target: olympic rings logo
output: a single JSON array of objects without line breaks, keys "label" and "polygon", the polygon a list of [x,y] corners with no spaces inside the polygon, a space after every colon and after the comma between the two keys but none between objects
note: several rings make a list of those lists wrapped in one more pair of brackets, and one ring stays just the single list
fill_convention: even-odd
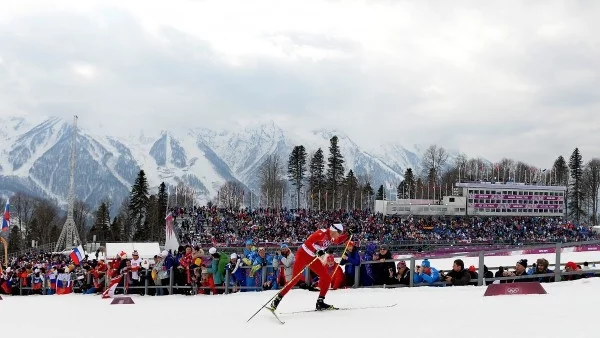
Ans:
[{"label": "olympic rings logo", "polygon": [[506,291],[508,294],[518,294],[520,291],[520,289],[518,288],[507,288]]}]

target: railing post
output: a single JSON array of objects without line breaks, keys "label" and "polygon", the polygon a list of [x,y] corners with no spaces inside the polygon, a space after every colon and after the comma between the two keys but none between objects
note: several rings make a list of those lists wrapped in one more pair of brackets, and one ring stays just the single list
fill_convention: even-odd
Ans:
[{"label": "railing post", "polygon": [[174,270],[172,266],[169,271],[169,295],[173,295],[173,283],[174,279],[173,272]]},{"label": "railing post", "polygon": [[231,273],[229,269],[226,269],[226,272],[224,286],[225,287],[224,292],[225,294],[229,294],[229,287],[230,277]]},{"label": "railing post", "polygon": [[304,279],[305,277],[305,283],[310,285],[310,268],[306,267],[305,270]]},{"label": "railing post", "polygon": [[479,253],[479,267],[478,282],[478,286],[482,286],[484,283],[483,284],[484,272],[484,253],[485,252],[481,251]]},{"label": "railing post", "polygon": [[556,243],[555,251],[555,268],[554,272],[555,282],[560,282],[561,280],[561,269],[560,271],[561,265],[561,250],[562,246],[561,243]]},{"label": "railing post", "polygon": [[410,259],[410,264],[409,283],[409,287],[413,287],[414,285],[414,281],[415,265],[415,259],[416,258],[412,257]]},{"label": "railing post", "polygon": [[354,283],[353,288],[359,288],[360,284],[360,273],[361,267],[363,263],[361,261],[358,266],[355,266],[354,279]]},{"label": "railing post", "polygon": [[[147,274],[144,279],[145,280],[144,291],[144,296],[147,296],[148,294],[148,288],[149,284],[148,278]],[[156,287],[155,290],[156,292]]]}]

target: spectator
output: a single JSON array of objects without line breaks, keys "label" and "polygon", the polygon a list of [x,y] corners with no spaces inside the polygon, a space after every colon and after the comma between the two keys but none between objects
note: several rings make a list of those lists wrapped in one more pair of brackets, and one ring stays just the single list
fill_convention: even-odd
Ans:
[{"label": "spectator", "polygon": [[[219,253],[215,247],[211,247],[209,250],[209,254],[210,254],[212,258],[211,267],[207,269],[207,273],[211,274],[215,286],[224,286],[225,273],[225,269],[229,261],[229,257],[224,253]],[[215,293],[222,293],[223,291],[222,288]]]},{"label": "spectator", "polygon": [[464,262],[460,259],[456,259],[453,263],[452,271],[440,277],[446,282],[449,283],[453,286],[461,286],[468,285],[472,277],[470,273],[464,267]]},{"label": "spectator", "polygon": [[395,279],[392,284],[410,285],[410,270],[407,266],[405,261],[399,261],[397,265],[397,271],[395,275],[392,277]]},{"label": "spectator", "polygon": [[535,275],[539,275],[544,274],[553,273],[553,271],[549,269],[549,263],[546,259],[542,258],[541,258],[536,261],[536,268],[534,272],[532,274],[534,278],[532,279],[541,283],[548,283],[553,281],[554,277],[550,276],[542,277],[535,277]]},{"label": "spectator", "polygon": [[378,259],[380,263],[374,264],[375,276],[377,286],[378,285],[393,284],[393,277],[396,273],[395,263],[391,261],[385,262],[392,259],[391,253],[388,249],[387,245],[384,244],[380,246],[379,251]]},{"label": "spectator", "polygon": [[[582,269],[578,269],[577,264],[573,262],[569,261],[565,266],[565,271],[563,271],[569,273],[580,272],[581,270]],[[565,275],[561,276],[563,281],[570,281],[577,280],[581,278],[581,274],[577,273],[574,274]]]},{"label": "spectator", "polygon": [[485,284],[488,285],[492,284],[493,282],[494,281],[490,280],[494,278],[494,274],[490,271],[486,265],[484,265],[484,272]]},{"label": "spectator", "polygon": [[413,281],[415,284],[422,283],[428,284],[430,285],[439,281],[439,272],[437,269],[430,266],[430,262],[426,259],[425,259],[414,275]]},{"label": "spectator", "polygon": [[[375,284],[375,274],[372,262],[366,264],[362,264],[360,268],[361,284],[363,286],[371,286]],[[366,245],[366,250],[362,259],[362,261],[373,261],[375,256],[376,247],[374,243],[370,243]]]},{"label": "spectator", "polygon": [[294,255],[289,248],[287,244],[283,243],[280,247],[280,251],[277,251],[276,255],[273,259],[273,266],[277,272],[278,282],[279,285],[284,285],[293,278],[293,266],[295,259]]},{"label": "spectator", "polygon": [[[527,272],[526,272],[528,261],[527,259],[520,259],[515,266],[515,271],[513,272],[508,272],[504,275],[511,276],[521,277],[524,276],[528,276]],[[534,281],[530,278],[518,278],[520,279],[516,279],[507,281],[508,283],[523,282],[529,282]]]},{"label": "spectator", "polygon": [[345,285],[350,287],[354,286],[355,282],[355,272],[357,268],[360,268],[360,257],[358,249],[353,241],[349,241],[347,249],[345,254],[341,258],[340,265],[344,266],[345,281]]}]

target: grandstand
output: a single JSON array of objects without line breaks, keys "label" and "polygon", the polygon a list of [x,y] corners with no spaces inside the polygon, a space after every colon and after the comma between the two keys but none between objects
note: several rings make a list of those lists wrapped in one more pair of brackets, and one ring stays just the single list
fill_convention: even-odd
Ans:
[{"label": "grandstand", "polygon": [[521,183],[502,183],[480,182],[478,183],[457,183],[452,196],[445,196],[438,200],[399,199],[395,201],[379,200],[375,201],[375,211],[388,215],[464,216],[513,216],[536,217],[563,217],[566,212],[566,187],[559,186],[528,185]]}]

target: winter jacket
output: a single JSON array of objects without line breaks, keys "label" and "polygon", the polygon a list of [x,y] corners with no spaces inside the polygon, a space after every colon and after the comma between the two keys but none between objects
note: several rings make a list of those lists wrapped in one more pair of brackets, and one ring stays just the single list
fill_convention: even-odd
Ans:
[{"label": "winter jacket", "polygon": [[346,252],[347,259],[343,259],[340,261],[340,265],[344,266],[345,268],[344,274],[354,277],[356,268],[360,265],[360,261],[359,249],[355,246],[351,252]]},{"label": "winter jacket", "polygon": [[[360,268],[360,281],[362,286],[370,286],[374,285],[375,281],[375,275],[373,267],[373,264],[363,264]],[[371,243],[367,245],[362,261],[373,261],[373,256],[376,250],[375,244]]]},{"label": "winter jacket", "polygon": [[229,256],[225,253],[221,252],[216,254],[220,256],[217,258],[213,258],[211,262],[211,267],[207,269],[208,273],[212,274],[215,285],[220,285],[224,283],[225,275],[225,269],[229,261]]},{"label": "winter jacket", "polygon": [[451,270],[450,272],[445,275],[451,277],[452,277],[451,284],[453,286],[464,286],[470,284],[471,276],[468,270],[467,270],[463,268],[459,271]]},{"label": "winter jacket", "polygon": [[392,284],[409,285],[410,285],[410,270],[409,268],[405,268],[402,272],[402,270],[398,270],[396,274]]},{"label": "winter jacket", "polygon": [[415,273],[414,276],[413,281],[415,284],[420,283],[424,283],[431,284],[439,281],[439,271],[431,266],[430,271],[431,269],[430,274],[420,273]]},{"label": "winter jacket", "polygon": [[554,281],[554,277],[550,276],[546,277],[536,277],[535,275],[551,273],[554,271],[547,269],[544,271],[540,271],[536,269],[537,270],[532,273],[533,281],[537,281],[541,283],[549,283]]},{"label": "winter jacket", "polygon": [[293,267],[295,259],[294,254],[290,251],[286,258],[284,255],[276,256],[273,259],[273,266],[278,276],[281,268],[285,276],[285,280],[286,282],[291,280],[293,276]]},{"label": "winter jacket", "polygon": [[226,268],[230,273],[230,285],[245,286],[246,282],[246,273],[242,267],[244,264],[239,257],[236,262],[232,263],[231,261],[227,264]]},{"label": "winter jacket", "polygon": [[[396,274],[396,267],[394,262],[384,262],[382,263],[373,264],[374,266],[376,283],[377,285],[394,284],[393,277],[390,277],[390,272],[392,276]],[[387,251],[385,255],[379,255],[379,260],[383,259],[386,260],[392,260],[391,252]]]}]

